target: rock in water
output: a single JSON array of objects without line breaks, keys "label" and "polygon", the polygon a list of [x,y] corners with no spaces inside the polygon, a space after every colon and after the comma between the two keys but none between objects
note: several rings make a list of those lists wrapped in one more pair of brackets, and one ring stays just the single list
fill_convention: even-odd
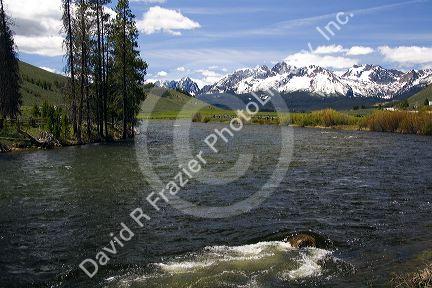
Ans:
[{"label": "rock in water", "polygon": [[317,246],[317,239],[313,236],[308,234],[300,233],[300,234],[293,236],[287,239],[287,240],[291,245],[293,247],[298,249],[302,248],[311,247],[316,248]]}]

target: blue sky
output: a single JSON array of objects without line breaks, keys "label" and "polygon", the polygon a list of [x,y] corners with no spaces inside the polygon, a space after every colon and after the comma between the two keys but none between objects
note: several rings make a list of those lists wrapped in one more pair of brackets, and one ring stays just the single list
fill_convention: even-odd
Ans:
[{"label": "blue sky", "polygon": [[[239,68],[266,64],[270,66],[285,59],[291,64],[300,65],[318,64],[333,70],[341,71],[355,64],[371,63],[406,70],[432,67],[432,16],[432,0],[405,1],[387,0],[325,0],[288,0],[277,0],[259,1],[255,0],[217,1],[187,0],[136,0],[131,2],[132,9],[136,16],[140,30],[139,43],[142,57],[150,64],[148,79],[176,79],[186,76],[190,76],[202,85],[215,81],[223,75]],[[59,0],[6,0],[7,7],[16,24],[17,44],[20,50],[21,59],[37,66],[60,71],[64,65],[59,45],[59,37],[55,19],[60,17]],[[332,26],[333,36],[324,28],[332,21],[337,24],[341,30]],[[31,24],[31,19],[39,21],[41,31],[36,31],[35,24]],[[326,32],[328,39],[318,32],[317,27]],[[26,30],[27,25],[32,26],[32,31]],[[31,6],[32,2],[38,2],[38,6]],[[21,2],[21,7],[13,2]],[[49,45],[58,47],[52,49]]]}]

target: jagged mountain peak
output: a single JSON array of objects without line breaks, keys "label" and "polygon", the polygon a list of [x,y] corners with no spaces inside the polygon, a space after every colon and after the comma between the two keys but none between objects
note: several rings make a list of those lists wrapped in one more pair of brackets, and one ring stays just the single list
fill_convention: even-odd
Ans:
[{"label": "jagged mountain peak", "polygon": [[189,77],[185,77],[177,81],[174,80],[170,81],[165,81],[163,82],[159,81],[155,82],[155,85],[159,87],[163,87],[169,89],[176,89],[181,90],[193,96],[197,96],[200,92],[199,85],[195,82]]},{"label": "jagged mountain peak", "polygon": [[328,69],[317,65],[311,65],[304,67],[295,67],[284,61],[276,64],[271,70],[266,66],[257,66],[254,68],[248,68],[240,69],[231,74],[226,76],[212,86],[205,89],[202,93],[232,93],[241,94],[262,91],[272,88],[277,90],[282,93],[289,93],[301,91],[324,97],[329,96],[377,97],[390,99],[403,94],[413,89],[432,83],[432,70],[428,71],[423,70],[419,71],[414,70],[406,73],[393,69],[387,69],[381,66],[372,64],[356,65],[350,68],[340,76]]}]

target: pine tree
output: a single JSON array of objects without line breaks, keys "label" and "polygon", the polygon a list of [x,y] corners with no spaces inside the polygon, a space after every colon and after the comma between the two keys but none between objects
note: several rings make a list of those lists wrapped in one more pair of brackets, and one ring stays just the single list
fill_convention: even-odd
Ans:
[{"label": "pine tree", "polygon": [[144,76],[146,75],[147,63],[142,60],[138,48],[138,31],[136,27],[135,18],[130,9],[129,4],[129,0],[119,0],[115,10],[117,14],[113,24],[113,28],[111,31],[110,39],[113,50],[113,60],[112,73],[110,73],[110,82],[112,82],[114,87],[114,91],[116,91],[117,101],[121,103],[121,115],[123,126],[123,139],[127,138],[129,128],[133,128],[136,123],[136,116],[139,111],[141,101],[144,99],[144,92],[142,87],[144,83]]},{"label": "pine tree", "polygon": [[72,13],[71,9],[72,0],[63,0],[63,25],[66,32],[65,44],[67,52],[66,57],[67,61],[66,72],[70,72],[70,77],[71,105],[71,109],[73,128],[74,133],[78,140],[80,141],[78,133],[77,110],[77,102],[75,88],[75,66],[74,43],[74,38],[72,26],[73,24]]},{"label": "pine tree", "polygon": [[0,117],[14,119],[20,114],[20,109],[22,102],[20,91],[20,83],[19,66],[12,32],[8,25],[7,17],[4,10],[3,0],[0,0],[0,68]]},{"label": "pine tree", "polygon": [[424,106],[429,106],[429,100],[427,97],[424,102]]},{"label": "pine tree", "polygon": [[78,139],[81,139],[82,121],[83,123],[84,112],[87,116],[87,135],[90,140],[91,134],[90,105],[90,101],[87,86],[89,82],[89,54],[90,38],[91,22],[89,16],[89,5],[87,0],[79,0],[77,7],[77,15],[73,26],[73,30],[76,36],[74,48],[76,50],[75,54],[77,55],[77,70],[76,72],[80,80],[80,97],[78,107],[78,116],[77,131]]},{"label": "pine tree", "polygon": [[[104,12],[103,6],[101,6],[101,15],[100,22],[101,20],[101,25],[102,53],[102,84],[103,104],[104,126],[105,131],[105,135],[108,136],[108,100],[107,73],[108,75],[107,58],[104,56],[107,50],[107,39],[106,35],[107,35],[106,31],[109,24],[110,15]],[[112,1],[110,0],[102,0],[102,5],[107,5]]]},{"label": "pine tree", "polygon": [[102,35],[102,15],[103,13],[102,0],[92,0],[93,4],[92,6],[94,11],[96,24],[95,23],[96,32],[95,43],[96,41],[95,59],[96,63],[95,68],[95,84],[97,104],[97,124],[99,136],[102,138],[103,137],[104,123],[103,123],[105,118],[104,113],[103,105],[104,101],[103,96],[103,64]]}]

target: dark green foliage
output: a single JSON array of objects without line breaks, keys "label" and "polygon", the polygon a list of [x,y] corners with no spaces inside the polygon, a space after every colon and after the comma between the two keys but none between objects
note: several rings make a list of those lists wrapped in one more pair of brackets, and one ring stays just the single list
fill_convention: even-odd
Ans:
[{"label": "dark green foliage", "polygon": [[146,83],[143,87],[145,90],[149,90],[155,87],[155,84],[153,83]]},{"label": "dark green foliage", "polygon": [[71,132],[69,119],[66,113],[63,113],[61,116],[61,125],[62,133],[61,137],[64,139],[68,139],[69,136]]},{"label": "dark green foliage", "polygon": [[14,119],[20,114],[20,109],[22,102],[20,91],[20,79],[18,61],[15,49],[13,34],[9,26],[8,20],[3,7],[3,0],[0,0],[0,68],[0,117]]},{"label": "dark green foliage", "polygon": [[138,48],[138,38],[139,34],[135,22],[135,18],[130,9],[128,0],[119,0],[115,10],[117,14],[109,34],[109,46],[111,50],[109,82],[111,85],[111,89],[113,100],[117,105],[111,105],[114,119],[122,119],[123,125],[123,138],[126,138],[129,130],[135,126],[136,122],[136,117],[140,110],[140,104],[145,98],[143,88],[147,67],[147,63],[142,60]]},{"label": "dark green foliage", "polygon": [[[22,80],[21,85],[21,91],[23,103],[23,107],[27,106],[31,107],[35,105],[41,106],[46,101],[50,104],[64,107],[65,103],[65,99],[64,95],[67,82],[67,78],[61,75],[55,74],[20,61],[19,64],[19,68]],[[38,86],[37,83],[44,83],[48,90],[44,90],[42,85]]]},{"label": "dark green foliage", "polygon": [[48,117],[49,112],[50,108],[50,105],[46,102],[44,102],[41,109],[41,116],[44,118]]},{"label": "dark green foliage", "polygon": [[401,109],[408,109],[410,107],[409,103],[407,99],[404,100],[399,102],[398,102],[396,106]]},{"label": "dark green foliage", "polygon": [[51,105],[44,103],[42,110],[42,118],[45,124],[45,129],[49,132],[53,134],[55,138],[67,140],[70,134],[71,130],[69,119],[67,115],[62,108]]},{"label": "dark green foliage", "polygon": [[39,106],[35,104],[32,109],[31,116],[35,118],[37,118],[41,117],[41,112]]},{"label": "dark green foliage", "polygon": [[424,106],[429,106],[429,100],[427,97],[424,102]]},{"label": "dark green foliage", "polygon": [[426,104],[426,99],[432,99],[432,85],[427,86],[427,87],[408,99],[410,105],[414,106],[414,105],[418,107],[422,106]]},{"label": "dark green foliage", "polygon": [[[123,0],[119,1],[116,8],[116,18],[111,20],[109,16],[104,12],[104,8],[111,0],[75,0],[76,12],[72,16],[68,11],[71,1],[63,0],[64,6],[64,27],[67,32],[66,42],[68,49],[67,57],[68,61],[67,70],[74,71],[76,82],[71,77],[71,82],[75,82],[77,95],[73,97],[68,97],[68,104],[76,138],[80,142],[83,128],[86,128],[87,135],[89,140],[93,139],[114,138],[109,133],[114,133],[119,122],[123,123],[123,136],[132,136],[131,132],[136,122],[136,117],[140,109],[141,102],[144,98],[143,88],[147,65],[141,58],[138,49],[138,31],[135,24],[135,16],[130,12],[129,1]],[[109,132],[109,124],[112,128]]]},{"label": "dark green foliage", "polygon": [[188,96],[193,97],[190,93],[179,88],[176,88],[175,90],[180,93],[184,94]]}]

